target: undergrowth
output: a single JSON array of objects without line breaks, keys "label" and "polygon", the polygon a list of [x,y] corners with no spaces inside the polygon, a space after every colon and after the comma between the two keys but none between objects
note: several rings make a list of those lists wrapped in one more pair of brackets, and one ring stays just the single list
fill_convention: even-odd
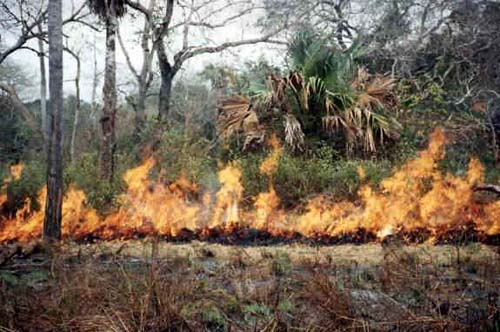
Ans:
[{"label": "undergrowth", "polygon": [[[308,247],[264,248],[224,247],[200,243],[163,247],[157,241],[116,245],[71,245],[52,253],[35,245],[29,249],[24,258],[15,258],[0,267],[0,330],[9,331],[500,331],[499,256],[493,249],[475,245],[464,247],[402,247],[392,243],[383,247],[372,245],[350,249],[324,249]],[[343,255],[335,254],[336,250],[345,250]],[[359,250],[365,252],[364,259],[360,258]]]}]

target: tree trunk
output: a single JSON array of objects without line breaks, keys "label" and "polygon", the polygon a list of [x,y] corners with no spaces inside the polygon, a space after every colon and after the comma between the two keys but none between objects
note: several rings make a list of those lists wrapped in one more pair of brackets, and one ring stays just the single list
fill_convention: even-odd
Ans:
[{"label": "tree trunk", "polygon": [[161,77],[161,83],[160,88],[159,99],[158,122],[167,122],[169,119],[170,103],[172,86],[172,82],[175,75],[175,72],[168,60],[163,42],[160,42],[157,49],[157,56],[159,64]]},{"label": "tree trunk", "polygon": [[50,0],[48,7],[49,60],[50,79],[49,84],[50,101],[47,152],[47,196],[45,208],[45,216],[43,230],[43,235],[46,240],[59,240],[61,236],[62,210],[63,190],[63,171],[62,160],[63,142],[62,123],[63,101],[63,45],[62,22],[62,0]]},{"label": "tree trunk", "polygon": [[161,121],[167,122],[169,120],[170,104],[173,76],[162,76],[159,99],[159,110],[158,119],[161,123]]},{"label": "tree trunk", "polygon": [[[150,42],[152,34],[153,21],[152,23],[147,17],[144,22],[144,27],[141,40],[141,45],[143,56],[143,63],[140,74],[138,77],[139,91],[138,98],[135,109],[136,110],[135,127],[135,134],[138,139],[144,125],[147,93],[149,89],[152,77],[151,74],[151,70],[154,53],[154,43],[150,48]],[[150,0],[148,8],[149,13],[154,11],[156,0]]]},{"label": "tree trunk", "polygon": [[112,12],[106,20],[106,49],[105,72],[103,92],[103,110],[101,119],[102,137],[100,164],[100,175],[101,179],[113,182],[115,161],[114,162],[115,142],[115,123],[117,107],[116,78],[116,42],[117,20],[116,16]]},{"label": "tree trunk", "polygon": [[165,66],[160,63],[161,79],[161,83],[159,97],[159,107],[158,118],[159,122],[166,122],[169,120],[170,104],[172,85],[173,78],[173,74],[170,68],[170,66],[166,66],[168,68],[161,68]]},{"label": "tree trunk", "polygon": [[[41,121],[41,130],[45,142],[47,139],[47,124],[46,120],[47,108],[46,110],[47,103],[47,99],[46,95],[47,89],[46,73],[45,62],[45,58],[44,43],[42,38],[38,39],[39,52],[40,74],[40,99]],[[42,33],[42,28],[40,24],[38,28],[39,29],[39,33]]]},{"label": "tree trunk", "polygon": [[80,97],[80,81],[81,65],[79,57],[75,53],[75,58],[77,62],[77,71],[75,79],[76,97],[76,104],[74,118],[72,133],[70,147],[70,155],[71,163],[73,163],[75,159],[75,146],[76,136],[79,120],[79,115],[81,106]]},{"label": "tree trunk", "polygon": [[146,82],[140,82],[138,97],[137,101],[134,106],[135,112],[135,134],[138,138],[141,132],[144,127],[146,102],[147,94],[147,86],[145,86]]},{"label": "tree trunk", "polygon": [[91,110],[90,117],[92,124],[92,128],[93,132],[97,132],[97,122],[96,118],[97,108],[96,98],[97,92],[97,88],[99,81],[99,75],[97,67],[97,52],[96,39],[94,34],[93,51],[93,55],[94,67],[92,88],[91,101]]}]

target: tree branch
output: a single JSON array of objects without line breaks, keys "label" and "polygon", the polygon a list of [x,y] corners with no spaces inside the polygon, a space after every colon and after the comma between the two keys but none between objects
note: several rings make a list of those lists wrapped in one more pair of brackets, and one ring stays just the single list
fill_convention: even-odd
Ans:
[{"label": "tree branch", "polygon": [[15,108],[20,112],[22,118],[24,119],[26,124],[35,132],[39,134],[43,137],[42,133],[39,127],[33,114],[29,111],[21,101],[14,87],[4,83],[0,83],[0,89],[9,95],[13,103]]},{"label": "tree branch", "polygon": [[137,79],[140,80],[139,75],[137,71],[132,64],[130,56],[123,42],[119,28],[117,28],[117,37],[121,48],[125,56],[127,64],[130,70]]},{"label": "tree branch", "polygon": [[216,53],[228,49],[247,45],[251,45],[261,43],[267,43],[272,42],[281,44],[282,42],[275,40],[270,39],[277,35],[282,29],[273,32],[259,38],[247,39],[238,41],[226,42],[216,46],[200,47],[191,47],[189,51],[184,51],[179,52],[176,56],[177,61],[175,63],[180,62],[180,66],[186,60],[198,55],[203,54]]}]

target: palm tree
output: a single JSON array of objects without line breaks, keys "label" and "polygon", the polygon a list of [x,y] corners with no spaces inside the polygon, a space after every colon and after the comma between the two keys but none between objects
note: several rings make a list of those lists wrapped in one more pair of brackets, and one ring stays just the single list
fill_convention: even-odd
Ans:
[{"label": "palm tree", "polygon": [[102,141],[100,155],[100,175],[102,179],[112,182],[114,176],[115,160],[114,156],[116,140],[115,133],[115,123],[117,108],[116,75],[116,40],[118,25],[118,18],[124,16],[126,7],[124,0],[89,0],[89,4],[93,12],[99,16],[101,20],[105,22],[106,28],[106,52],[104,82],[103,93],[103,103],[102,116],[100,121],[102,130]]},{"label": "palm tree", "polygon": [[[305,136],[323,131],[331,135],[342,133],[348,150],[361,145],[365,151],[376,152],[376,142],[383,143],[386,137],[396,137],[399,125],[389,112],[397,107],[397,97],[394,92],[395,82],[392,78],[379,75],[371,75],[355,62],[362,55],[360,45],[356,43],[346,50],[342,50],[328,40],[308,32],[302,32],[297,35],[289,46],[289,60],[292,69],[287,76],[270,75],[267,89],[247,103],[255,105],[265,114],[278,109],[284,117],[285,129],[284,127],[285,141],[294,150],[303,150]],[[232,117],[227,114],[233,110],[231,103],[224,103],[219,120],[224,121]],[[230,128],[235,132],[243,128],[234,125]],[[240,98],[238,110],[243,110],[242,102]],[[239,117],[244,119],[245,115],[240,112]],[[228,127],[221,123],[218,128]]]},{"label": "palm tree", "polygon": [[288,79],[290,87],[296,96],[299,112],[298,116],[299,120],[307,114],[314,124],[321,123],[324,131],[334,134],[340,130],[344,135],[348,148],[362,146],[365,151],[376,152],[376,141],[383,143],[385,137],[397,137],[398,124],[389,112],[397,106],[397,97],[394,92],[395,86],[395,80],[390,77],[378,75],[370,75],[364,68],[357,65],[357,59],[362,56],[362,50],[359,43],[354,43],[348,50],[343,50],[330,43],[328,39],[319,37],[309,32],[304,32],[297,35],[289,48],[289,56],[295,72],[293,79]]},{"label": "palm tree", "polygon": [[48,115],[49,122],[47,137],[47,196],[45,208],[44,226],[43,237],[50,240],[57,240],[61,238],[62,206],[63,191],[62,140],[63,84],[63,45],[62,22],[62,0],[50,0],[48,7],[48,27],[49,49],[49,63],[50,77],[49,82],[50,104]]}]

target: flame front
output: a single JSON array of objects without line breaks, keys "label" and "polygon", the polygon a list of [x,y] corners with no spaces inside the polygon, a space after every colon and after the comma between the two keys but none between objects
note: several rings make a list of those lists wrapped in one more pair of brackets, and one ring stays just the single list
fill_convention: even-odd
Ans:
[{"label": "flame front", "polygon": [[268,177],[268,191],[259,194],[256,198],[254,203],[255,211],[255,222],[253,226],[258,229],[270,230],[278,225],[271,224],[271,218],[278,220],[281,215],[277,210],[280,204],[280,200],[274,188],[273,177],[279,166],[279,161],[283,152],[282,147],[276,135],[274,133],[268,142],[269,147],[271,148],[271,152],[268,156],[262,163],[259,168],[260,172]]},{"label": "flame front", "polygon": [[237,164],[231,164],[219,172],[218,176],[221,187],[216,196],[216,202],[213,215],[211,219],[210,227],[222,226],[227,227],[234,225],[240,221],[239,205],[244,189],[241,183],[241,170]]},{"label": "flame front", "polygon": [[[380,239],[398,232],[408,232],[425,229],[433,236],[471,224],[475,225],[476,230],[488,235],[500,235],[500,201],[482,205],[474,201],[473,187],[483,181],[483,167],[478,160],[472,158],[467,174],[461,177],[440,173],[437,163],[445,157],[444,149],[446,141],[443,131],[437,130],[431,134],[428,148],[397,170],[388,178],[382,181],[378,191],[366,184],[358,191],[359,201],[355,202],[346,201],[336,202],[329,197],[320,195],[311,199],[301,214],[280,209],[280,200],[275,189],[273,177],[279,165],[282,148],[275,135],[269,141],[271,152],[261,165],[260,170],[269,180],[268,190],[254,197],[253,210],[244,209],[240,206],[244,190],[241,180],[242,173],[239,164],[231,163],[219,171],[220,189],[216,192],[201,192],[196,184],[182,177],[173,183],[165,184],[160,177],[157,181],[150,180],[150,174],[156,164],[153,158],[146,159],[141,165],[126,172],[124,176],[128,189],[120,198],[120,208],[115,212],[104,217],[88,206],[85,193],[70,185],[63,202],[63,237],[74,239],[93,237],[104,239],[121,238],[130,238],[140,235],[178,236],[183,230],[202,233],[210,229],[232,230],[236,227],[248,227],[278,235],[297,233],[307,237],[345,235],[363,229],[374,234]],[[34,212],[31,201],[27,199],[14,217],[3,217],[0,221],[0,242],[13,241],[26,241],[41,236],[43,221],[43,209]],[[21,177],[22,164],[11,167],[11,175],[4,181],[3,192],[10,182]],[[37,196],[40,206],[45,206],[46,190],[42,188]],[[0,207],[7,201],[7,195],[3,193],[0,197]],[[360,168],[358,172],[361,179],[365,179],[365,171]]]}]

